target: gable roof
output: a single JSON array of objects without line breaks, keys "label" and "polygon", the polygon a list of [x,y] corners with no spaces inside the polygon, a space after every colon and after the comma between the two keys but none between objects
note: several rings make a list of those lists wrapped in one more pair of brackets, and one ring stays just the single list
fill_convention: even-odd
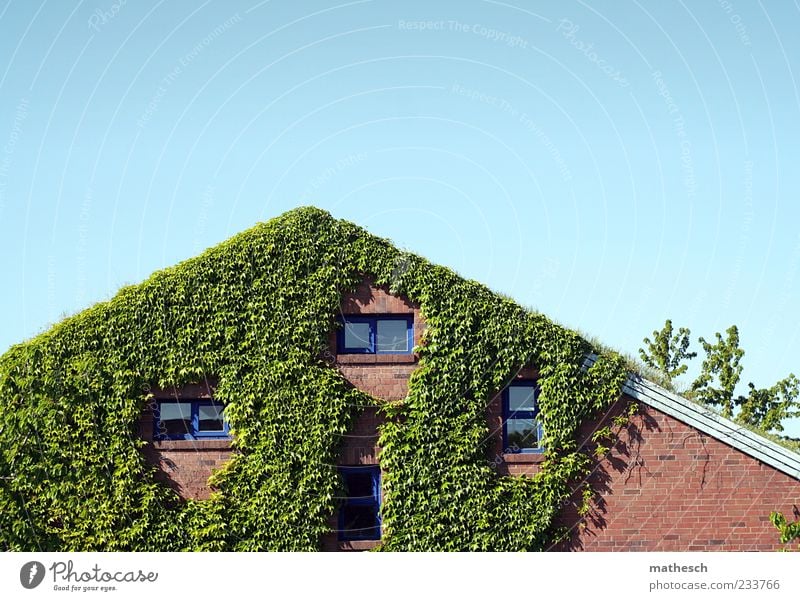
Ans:
[{"label": "gable roof", "polygon": [[[800,480],[800,454],[773,441],[735,422],[720,415],[709,408],[670,391],[632,371],[623,386],[623,393],[742,452],[783,473]],[[154,274],[154,278],[178,269],[185,269],[229,244],[252,237],[271,225],[279,226],[283,222],[295,215],[310,215],[323,216],[330,220],[335,221],[328,213],[314,207],[302,207],[288,212],[241,234],[195,258]],[[585,357],[584,369],[594,364],[599,356],[592,354]],[[88,309],[77,316],[89,315],[92,309]],[[345,221],[337,222],[360,229]],[[54,331],[63,324],[57,324],[49,331]],[[132,288],[145,287],[146,282]],[[1,356],[12,354],[11,349]]]},{"label": "gable roof", "polygon": [[[472,280],[394,247],[390,242],[316,208],[307,206],[258,225],[194,258],[169,268],[60,323],[32,340],[11,348],[0,357],[0,547],[12,549],[205,550],[313,550],[329,532],[339,483],[335,468],[341,439],[361,410],[375,400],[351,385],[322,358],[344,291],[351,290],[366,273],[398,294],[420,304],[431,334],[420,342],[421,367],[409,383],[409,403],[392,409],[401,418],[382,431],[387,479],[397,494],[386,496],[386,550],[543,550],[552,543],[554,521],[571,489],[567,484],[584,476],[584,461],[545,462],[536,478],[503,478],[489,468],[481,441],[485,441],[486,395],[507,383],[508,375],[525,362],[548,368],[550,435],[554,449],[570,449],[581,420],[625,392],[796,479],[800,477],[800,457],[632,374],[617,353],[604,353],[585,379],[575,372],[596,344]],[[161,481],[140,450],[143,442],[131,435],[153,385],[181,386],[213,373],[220,378],[217,397],[228,405],[240,453],[214,476],[215,496],[201,503],[184,503]]]}]

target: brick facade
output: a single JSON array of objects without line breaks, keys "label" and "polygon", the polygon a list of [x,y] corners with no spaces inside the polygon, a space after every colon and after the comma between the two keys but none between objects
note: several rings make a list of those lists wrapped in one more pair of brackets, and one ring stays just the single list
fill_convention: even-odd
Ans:
[{"label": "brick facade", "polygon": [[[769,521],[770,511],[782,511],[784,515],[797,517],[800,504],[800,482],[762,462],[659,411],[642,404],[627,428],[620,433],[619,441],[604,460],[596,464],[589,481],[599,495],[587,519],[578,519],[573,504],[565,509],[559,521],[570,530],[570,540],[560,548],[568,550],[613,551],[766,551],[780,548],[777,531]],[[621,412],[629,399],[617,403],[601,426],[609,423],[614,414]],[[588,424],[582,431],[581,440],[587,440],[594,425]]]},{"label": "brick facade", "polygon": [[[149,462],[159,468],[157,478],[171,487],[183,498],[207,499],[212,492],[206,483],[213,472],[223,466],[230,459],[232,452],[230,440],[153,440],[153,432],[154,424],[153,407],[148,407],[141,418],[139,428],[142,438],[149,442],[144,449],[144,455]],[[203,385],[190,385],[180,389],[163,390],[159,389],[150,390],[155,399],[196,399],[211,398],[214,387],[213,381]]]},{"label": "brick facade", "polygon": [[[557,521],[568,530],[568,539],[556,546],[555,550],[650,551],[720,550],[743,551],[779,549],[778,534],[769,521],[771,510],[797,517],[800,503],[800,482],[723,443],[657,410],[640,404],[639,410],[607,456],[596,463],[588,481],[599,494],[588,516],[578,517],[575,501],[566,504]],[[208,498],[210,491],[206,483],[212,472],[232,456],[229,440],[190,441],[152,441],[152,415],[144,415],[141,426],[143,438],[151,441],[144,452],[150,461],[161,468],[161,478],[186,498]],[[332,363],[353,386],[377,398],[389,401],[403,399],[407,394],[408,379],[418,363],[414,354],[380,355],[337,353],[335,332],[330,333],[330,357]],[[366,281],[353,293],[342,298],[341,315],[413,314],[414,344],[418,344],[425,325],[418,306]],[[499,474],[527,478],[538,472],[542,454],[505,453],[502,447],[502,399],[499,391],[487,405],[491,462]],[[366,408],[344,439],[338,463],[342,465],[378,465],[378,432],[382,419],[375,408]],[[624,411],[631,399],[623,398],[600,420],[583,426],[579,438],[591,452],[590,437],[595,428],[610,424],[614,416]],[[322,541],[324,550],[361,550],[373,547],[376,541],[337,542],[336,535],[336,516],[331,518],[331,534]],[[213,385],[179,390],[187,398],[204,398],[212,393]],[[536,378],[536,371],[526,367],[514,377],[521,379]],[[174,398],[173,390],[164,398]]]},{"label": "brick facade", "polygon": [[[416,367],[418,358],[413,354],[338,354],[336,334],[332,331],[329,342],[336,367],[353,386],[379,399],[387,401],[399,400],[407,397],[409,377]],[[377,287],[366,279],[354,292],[343,297],[341,307],[341,316],[366,315],[413,315],[414,346],[418,345],[424,328],[424,323],[418,306],[404,298],[391,295],[387,289]],[[377,465],[380,449],[377,444],[379,427],[383,420],[375,408],[367,407],[357,420],[353,428],[344,438],[338,462],[339,465]],[[323,551],[353,551],[371,549],[378,541],[338,541],[334,532],[322,541]],[[336,527],[336,515],[330,521],[332,532]]]},{"label": "brick facade", "polygon": [[[538,465],[544,458],[543,454],[537,453],[515,453],[503,448],[503,426],[502,391],[498,391],[491,400],[487,407],[487,417],[489,428],[490,446],[490,462],[499,474],[515,476],[532,475],[538,470]],[[516,374],[512,380],[529,380],[538,378],[538,372],[531,367],[524,367]]]},{"label": "brick facade", "polygon": [[[399,400],[406,397],[408,388],[408,379],[416,366],[417,358],[414,354],[338,354],[336,350],[336,334],[332,331],[329,342],[337,368],[349,382],[361,390],[375,397],[386,400]],[[424,328],[424,323],[418,306],[401,297],[391,295],[385,288],[377,288],[367,279],[354,292],[343,297],[340,310],[341,315],[413,315],[414,346],[418,345]]]},{"label": "brick facade", "polygon": [[145,457],[160,470],[159,479],[170,486],[183,498],[200,499],[208,499],[212,491],[206,482],[213,472],[221,468],[230,458],[232,453],[230,441],[220,440],[195,441],[191,440],[168,440],[154,442],[145,448]]}]

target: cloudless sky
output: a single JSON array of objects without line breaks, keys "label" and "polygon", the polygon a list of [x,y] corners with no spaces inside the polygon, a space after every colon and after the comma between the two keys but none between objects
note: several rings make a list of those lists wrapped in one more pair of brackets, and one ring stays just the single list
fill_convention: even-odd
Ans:
[{"label": "cloudless sky", "polygon": [[767,387],[792,371],[799,373],[800,235],[800,94],[794,74],[800,63],[800,8],[797,3],[730,0],[695,2],[351,1],[144,2],[101,0],[82,2],[0,1],[0,254],[2,261],[0,352],[130,284],[295,206],[313,204],[483,283],[631,355],[666,318],[691,328],[695,341],[737,323],[745,351],[743,380]]}]

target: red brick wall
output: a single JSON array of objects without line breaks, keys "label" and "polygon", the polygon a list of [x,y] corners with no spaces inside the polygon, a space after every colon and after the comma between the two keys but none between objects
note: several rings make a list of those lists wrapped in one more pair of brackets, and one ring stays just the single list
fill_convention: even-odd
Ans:
[{"label": "red brick wall", "polygon": [[[153,407],[148,407],[142,417],[139,428],[142,438],[150,443],[144,449],[145,458],[153,465],[159,468],[157,479],[169,485],[183,498],[204,499],[208,498],[212,492],[207,483],[208,479],[214,471],[220,468],[229,460],[232,453],[230,440],[175,440],[153,441],[154,420],[152,411]],[[189,385],[180,389],[167,390],[157,389],[150,390],[155,399],[211,398],[215,384],[209,383]]]},{"label": "red brick wall", "polygon": [[376,465],[378,461],[378,454],[380,450],[378,446],[378,427],[384,420],[378,413],[376,407],[366,407],[363,412],[349,432],[343,437],[342,448],[338,461],[338,465]]},{"label": "red brick wall", "polygon": [[[339,355],[337,359],[337,367],[347,380],[357,388],[375,397],[385,400],[399,400],[405,398],[408,392],[408,380],[416,365],[415,357],[408,355]],[[368,357],[373,360],[378,358],[378,361],[365,362],[363,357]]]},{"label": "red brick wall", "polygon": [[[570,529],[571,535],[564,549],[602,551],[754,551],[780,549],[777,531],[768,520],[770,512],[776,509],[791,517],[800,503],[800,482],[677,420],[652,408],[641,405],[640,410],[607,457],[596,465],[588,481],[600,493],[587,519],[578,519],[574,504],[566,507],[559,522]],[[605,423],[610,423],[610,417],[623,410],[626,402],[617,403]],[[581,430],[584,440],[591,433],[592,424]]]},{"label": "red brick wall", "polygon": [[[408,389],[408,378],[416,367],[417,357],[412,354],[385,354],[381,355],[351,354],[339,355],[336,351],[336,334],[332,331],[330,339],[330,346],[335,357],[336,366],[348,381],[361,390],[378,398],[386,400],[398,400],[406,397]],[[390,314],[413,315],[414,345],[418,345],[424,328],[424,323],[418,306],[401,297],[391,295],[387,289],[375,287],[369,280],[365,280],[353,294],[344,295],[341,305],[341,315],[365,315]]]},{"label": "red brick wall", "polygon": [[232,452],[230,442],[226,440],[171,440],[167,441],[156,441],[145,447],[144,456],[161,470],[156,478],[169,485],[183,498],[207,499],[212,492],[207,483],[208,479],[212,472],[222,467],[230,458]]}]

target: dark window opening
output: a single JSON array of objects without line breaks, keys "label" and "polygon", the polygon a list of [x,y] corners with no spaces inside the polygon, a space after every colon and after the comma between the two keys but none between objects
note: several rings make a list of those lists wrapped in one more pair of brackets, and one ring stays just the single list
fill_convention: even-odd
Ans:
[{"label": "dark window opening", "polygon": [[154,440],[191,440],[205,438],[218,438],[223,439],[230,438],[228,424],[224,417],[224,408],[222,404],[212,399],[183,399],[179,401],[171,399],[157,400],[158,405],[154,415]]},{"label": "dark window opening", "polygon": [[344,484],[345,496],[342,500],[339,512],[337,536],[342,541],[365,540],[377,540],[381,539],[380,522],[380,470],[378,466],[343,466],[338,468]]}]

